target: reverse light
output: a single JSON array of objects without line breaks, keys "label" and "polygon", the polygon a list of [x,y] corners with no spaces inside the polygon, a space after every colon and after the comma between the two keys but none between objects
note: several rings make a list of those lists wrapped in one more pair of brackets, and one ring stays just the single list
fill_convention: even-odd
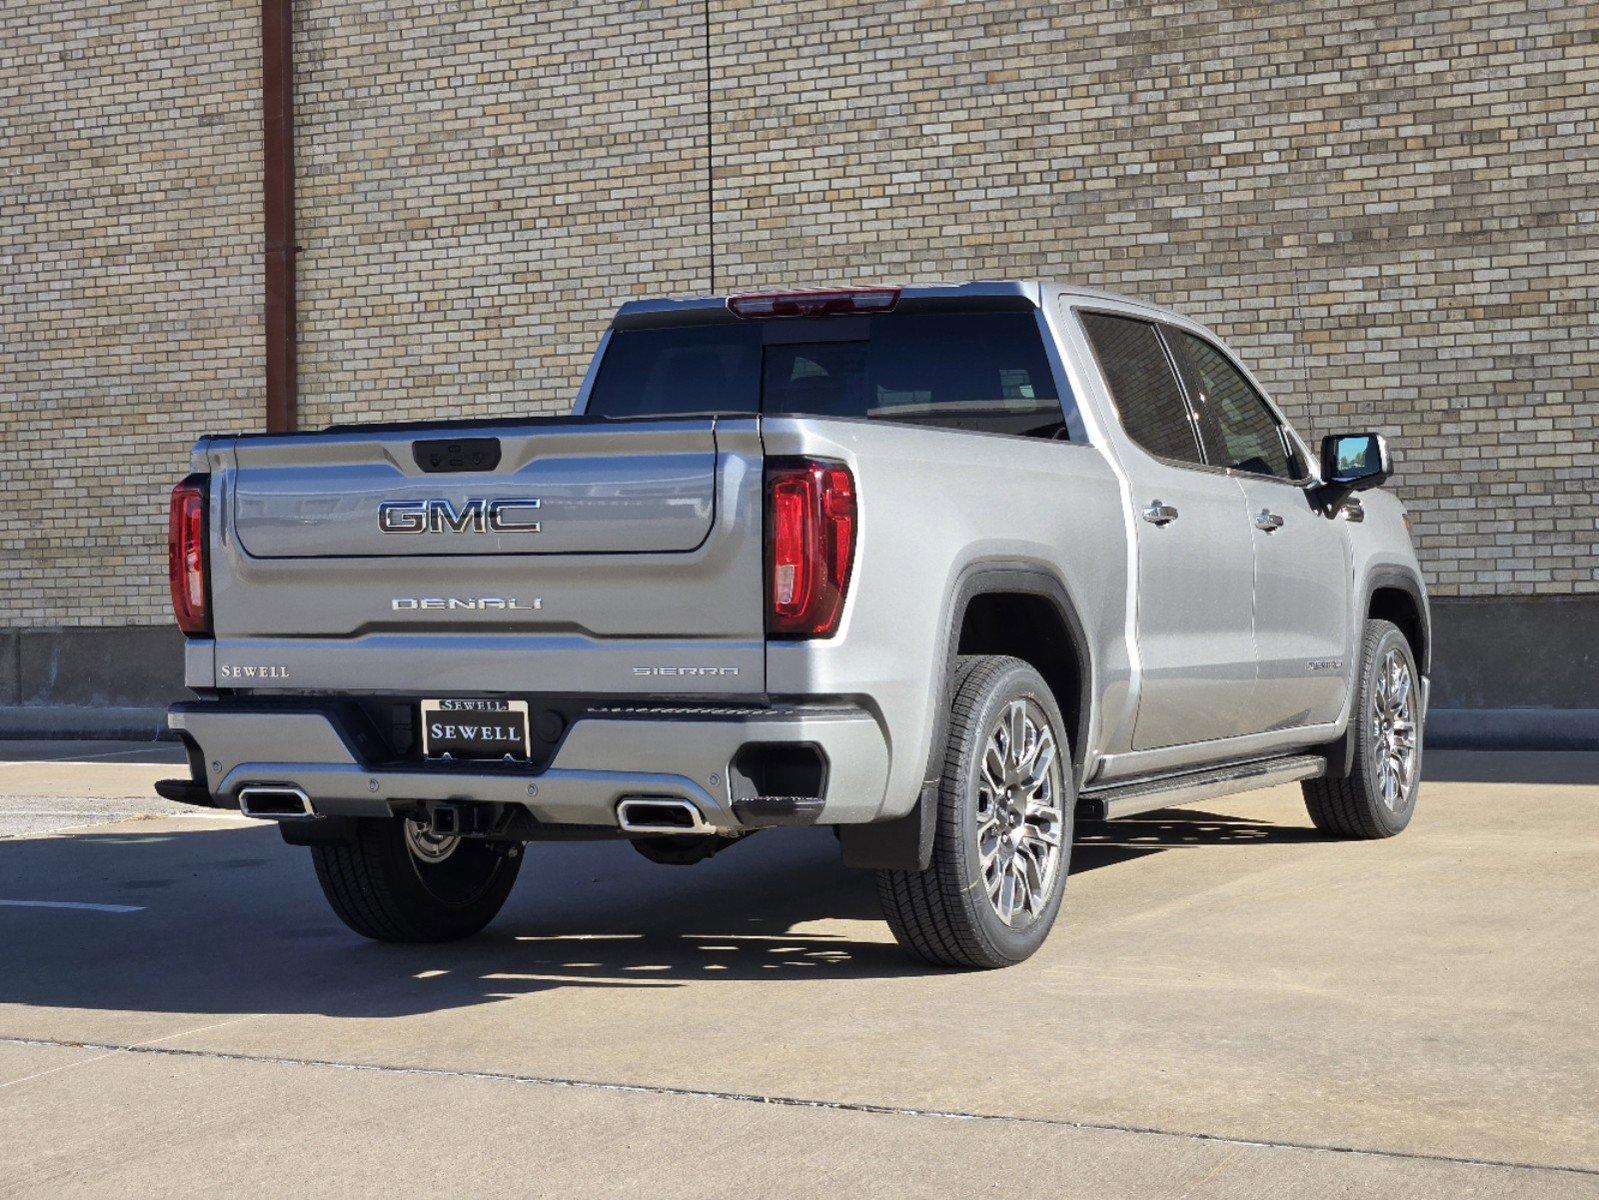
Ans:
[{"label": "reverse light", "polygon": [[857,504],[852,474],[844,464],[826,460],[804,459],[772,459],[767,464],[767,576],[769,604],[766,625],[770,636],[794,638],[828,637],[837,631],[851,574],[857,519]]},{"label": "reverse light", "polygon": [[898,303],[901,290],[898,286],[873,286],[820,289],[802,289],[773,292],[736,294],[726,298],[726,307],[740,318],[795,317],[857,313],[888,312]]},{"label": "reverse light", "polygon": [[168,537],[169,579],[174,616],[181,631],[190,637],[209,633],[208,584],[206,565],[206,504],[207,476],[191,474],[173,488],[170,499]]}]

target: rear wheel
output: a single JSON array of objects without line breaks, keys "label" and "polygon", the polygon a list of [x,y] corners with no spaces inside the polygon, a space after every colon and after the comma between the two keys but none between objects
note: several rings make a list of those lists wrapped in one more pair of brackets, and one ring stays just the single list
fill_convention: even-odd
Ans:
[{"label": "rear wheel", "polygon": [[1315,827],[1334,836],[1357,839],[1387,838],[1401,832],[1411,820],[1420,786],[1422,731],[1420,675],[1409,643],[1396,625],[1375,618],[1366,624],[1355,706],[1350,718],[1350,735],[1355,740],[1352,768],[1347,778],[1308,780],[1301,786],[1309,814]]},{"label": "rear wheel", "polygon": [[933,964],[994,969],[1023,961],[1041,946],[1058,913],[1068,870],[1075,799],[1064,724],[1054,697],[1034,668],[1019,659],[1002,656],[969,656],[958,659],[952,690],[948,740],[938,794],[938,813],[931,866],[925,872],[878,871],[878,888],[885,916],[901,947]]},{"label": "rear wheel", "polygon": [[318,880],[333,910],[348,927],[367,938],[392,942],[435,942],[461,939],[480,931],[501,909],[519,872],[520,856],[479,840],[431,833],[424,824],[406,819],[364,819],[354,822],[356,832],[349,842],[312,845],[312,854]]}]

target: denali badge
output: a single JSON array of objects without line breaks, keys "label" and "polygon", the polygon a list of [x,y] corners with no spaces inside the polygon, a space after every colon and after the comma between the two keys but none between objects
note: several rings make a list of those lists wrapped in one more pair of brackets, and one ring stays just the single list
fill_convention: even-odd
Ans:
[{"label": "denali badge", "polygon": [[467,499],[458,510],[446,498],[382,502],[377,509],[380,529],[383,533],[410,534],[452,532],[509,532],[540,533],[540,522],[527,516],[540,508],[540,500],[536,498],[504,499]]},{"label": "denali badge", "polygon": [[527,602],[516,598],[488,597],[430,597],[418,598],[396,597],[391,600],[392,611],[415,611],[419,610],[436,611],[476,610],[485,611],[540,610],[542,606],[542,598],[536,597]]}]

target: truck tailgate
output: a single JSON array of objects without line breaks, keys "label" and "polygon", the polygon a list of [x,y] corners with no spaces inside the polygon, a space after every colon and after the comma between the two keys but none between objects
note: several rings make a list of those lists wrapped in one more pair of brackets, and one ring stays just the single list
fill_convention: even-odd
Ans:
[{"label": "truck tailgate", "polygon": [[[232,521],[241,547],[255,558],[408,557],[688,552],[702,544],[710,531],[715,499],[716,442],[711,421],[693,425],[614,424],[485,433],[330,435],[317,439],[242,440],[236,445]],[[439,470],[457,463],[472,465],[475,459],[498,462],[489,470]],[[379,524],[380,505],[390,512],[388,532]]]},{"label": "truck tailgate", "polygon": [[560,420],[390,428],[209,441],[199,450],[211,475],[211,577],[216,685],[274,691],[409,691],[428,694],[521,691],[611,694],[748,693],[764,688],[763,552],[760,441],[755,419],[622,421]]}]

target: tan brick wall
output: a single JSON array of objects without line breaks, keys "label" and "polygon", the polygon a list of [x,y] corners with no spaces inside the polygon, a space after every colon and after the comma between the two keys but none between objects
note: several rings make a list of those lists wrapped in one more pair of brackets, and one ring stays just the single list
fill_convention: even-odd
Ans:
[{"label": "tan brick wall", "polygon": [[296,47],[300,184],[302,417],[307,424],[442,413],[501,415],[566,409],[616,301],[631,295],[703,291],[707,285],[705,174],[706,111],[703,9],[699,3],[396,3],[311,0],[303,5]]},{"label": "tan brick wall", "polygon": [[1599,213],[1599,9],[1591,4],[884,4],[806,2],[718,4],[714,58],[718,184],[716,237],[724,287],[830,280],[1047,275],[1152,298],[1212,324],[1249,362],[1307,435],[1371,424],[1391,434],[1434,593],[1599,591]]},{"label": "tan brick wall", "polygon": [[105,0],[7,0],[0,28],[0,625],[124,624],[166,619],[165,492],[184,469],[196,429],[243,429],[254,425],[263,403],[259,366],[261,274],[255,252],[260,193],[257,5],[222,0],[108,4]]},{"label": "tan brick wall", "polygon": [[[1438,594],[1599,592],[1599,321],[1599,13],[1588,4],[1208,5],[711,2],[717,290],[765,284],[1049,275],[1147,296],[1215,324],[1312,434],[1371,423],[1393,435],[1433,587]],[[303,422],[562,410],[617,299],[708,287],[704,8],[688,4],[300,0],[297,54]],[[257,3],[14,3],[0,36],[0,253],[6,300],[0,312],[0,625],[164,621],[163,498],[194,432],[256,427],[261,413]]]}]

